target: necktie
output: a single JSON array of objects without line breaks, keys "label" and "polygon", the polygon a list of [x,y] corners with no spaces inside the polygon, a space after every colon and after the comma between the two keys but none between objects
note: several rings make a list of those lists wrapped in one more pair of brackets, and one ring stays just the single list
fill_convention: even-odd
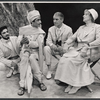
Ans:
[{"label": "necktie", "polygon": [[61,32],[61,30],[59,29],[57,29],[57,35],[56,33],[57,36],[58,41],[59,40]]}]

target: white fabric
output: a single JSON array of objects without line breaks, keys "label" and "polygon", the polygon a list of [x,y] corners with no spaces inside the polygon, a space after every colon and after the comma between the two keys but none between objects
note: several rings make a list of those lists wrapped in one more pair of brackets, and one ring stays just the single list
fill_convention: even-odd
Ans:
[{"label": "white fabric", "polygon": [[[62,44],[63,47],[64,42],[71,36],[73,35],[72,30],[72,28],[67,25],[66,26],[63,22],[61,29],[60,27],[61,33],[60,32]],[[46,44],[50,46],[50,45],[55,44],[56,44],[56,42],[57,38],[55,34],[56,34],[56,31],[57,27],[53,26],[49,28],[48,32],[48,36],[46,42]]]},{"label": "white fabric", "polygon": [[31,26],[31,24],[24,26],[19,28],[19,35],[26,35],[24,36],[29,35],[34,35],[41,34],[41,33],[45,34],[45,33],[40,27],[36,28]]},{"label": "white fabric", "polygon": [[[86,51],[85,47],[86,49],[86,43],[89,43],[91,45],[98,45],[100,42],[100,25],[96,24],[92,25],[94,26],[87,27],[86,25],[81,26],[74,34],[70,40],[73,40],[70,43],[76,40],[77,38],[78,43],[76,47],[72,49],[71,49],[60,58],[57,68],[55,76],[56,81],[57,80],[59,80],[67,84],[78,87],[89,85],[94,82],[94,76],[87,61],[88,61],[89,56],[88,53],[89,50],[87,49]],[[93,49],[92,56],[93,56],[97,53],[98,55],[99,50],[97,49]],[[82,57],[81,55],[81,51],[87,53],[87,57]],[[87,29],[88,27],[88,31],[85,31],[85,29]],[[80,34],[84,34],[84,36],[82,35]],[[68,39],[67,42],[68,44]],[[85,41],[87,42],[82,42]],[[87,33],[84,33],[85,32]]]},{"label": "white fabric", "polygon": [[[12,60],[7,59],[10,57],[12,57],[12,52],[13,52],[13,56],[19,55],[20,49],[20,42],[16,36],[11,36],[10,39],[13,49],[10,49],[12,48],[6,43],[9,41],[3,41],[3,39],[0,40],[0,62],[1,62],[7,66],[9,66],[10,68],[12,61]],[[13,50],[15,51],[11,51]]]},{"label": "white fabric", "polygon": [[94,9],[90,9],[87,11],[89,11],[94,19],[95,21],[98,17],[98,14],[96,10]]},{"label": "white fabric", "polygon": [[27,72],[25,82],[25,89],[28,89],[28,93],[30,93],[32,88],[33,76],[31,70],[31,66],[29,65],[27,69]]},{"label": "white fabric", "polygon": [[27,18],[29,22],[30,23],[39,16],[40,16],[40,15],[39,11],[35,10],[31,11],[30,11],[27,16]]},{"label": "white fabric", "polygon": [[7,67],[5,66],[6,65],[0,62],[0,71],[6,71]]},{"label": "white fabric", "polygon": [[[17,56],[16,51],[15,51],[13,46],[12,45],[11,41],[10,41],[6,44],[8,44],[12,51],[11,52],[11,57],[16,56]],[[16,54],[16,55],[15,56],[15,54]]]},{"label": "white fabric", "polygon": [[56,31],[56,35],[59,41],[60,39],[61,41],[61,32],[62,28],[57,28]]}]

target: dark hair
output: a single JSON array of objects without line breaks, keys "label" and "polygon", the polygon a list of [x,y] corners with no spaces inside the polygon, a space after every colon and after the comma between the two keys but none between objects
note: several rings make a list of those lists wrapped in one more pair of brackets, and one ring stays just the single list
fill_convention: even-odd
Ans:
[{"label": "dark hair", "polygon": [[64,19],[64,15],[60,12],[55,12],[57,13],[53,14],[59,16]]},{"label": "dark hair", "polygon": [[94,22],[95,22],[95,21],[91,13],[90,12],[91,21]]},{"label": "dark hair", "polygon": [[7,29],[7,26],[4,26],[0,27],[0,34],[1,36],[1,32],[5,29]]}]

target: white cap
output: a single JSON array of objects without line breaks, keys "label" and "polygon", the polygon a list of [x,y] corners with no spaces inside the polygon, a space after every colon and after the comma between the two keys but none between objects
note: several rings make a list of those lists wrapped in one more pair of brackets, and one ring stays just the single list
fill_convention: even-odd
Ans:
[{"label": "white cap", "polygon": [[30,23],[39,16],[40,16],[40,14],[38,10],[32,10],[34,11],[30,11],[27,16],[27,18],[29,22]]},{"label": "white cap", "polygon": [[90,12],[94,20],[96,20],[98,18],[98,14],[96,10],[94,9],[89,9],[88,11]]}]

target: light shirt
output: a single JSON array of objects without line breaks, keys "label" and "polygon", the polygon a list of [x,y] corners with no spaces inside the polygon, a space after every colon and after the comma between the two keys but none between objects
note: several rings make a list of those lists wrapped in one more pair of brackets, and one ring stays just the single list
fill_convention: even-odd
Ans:
[{"label": "light shirt", "polygon": [[61,33],[63,29],[63,23],[62,26],[60,28],[56,27],[56,34],[57,40],[59,40],[60,42],[62,35],[62,33]]},{"label": "light shirt", "polygon": [[7,58],[12,57],[13,57],[17,55],[15,49],[14,49],[10,40],[9,38],[9,40],[1,39],[4,44],[7,45],[8,49],[9,47],[8,51],[9,55],[8,53],[9,57]]}]

